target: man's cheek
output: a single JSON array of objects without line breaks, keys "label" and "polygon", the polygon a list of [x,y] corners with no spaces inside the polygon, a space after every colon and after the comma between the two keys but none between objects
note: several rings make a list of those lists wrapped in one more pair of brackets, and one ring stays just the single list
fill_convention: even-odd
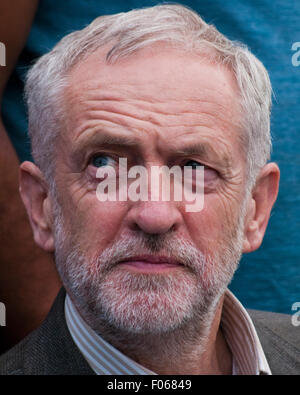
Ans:
[{"label": "man's cheek", "polygon": [[[242,197],[238,191],[236,191],[234,187],[230,188],[224,188],[217,196],[212,207],[213,207],[215,214],[215,218],[217,218],[222,227],[222,230],[230,229],[235,224],[238,215]],[[220,220],[222,217],[222,221]]]},{"label": "man's cheek", "polygon": [[221,234],[222,230],[222,226],[221,215],[220,211],[213,207],[207,205],[201,212],[196,214],[194,213],[189,214],[187,217],[186,223],[189,230],[189,236],[193,241],[196,246],[204,253],[212,253],[215,249]]},{"label": "man's cheek", "polygon": [[206,204],[203,209],[198,215],[191,216],[191,234],[197,235],[197,239],[195,243],[203,252],[207,252],[208,254],[213,255],[220,242],[229,236],[227,235],[232,233],[232,229],[235,225],[237,213],[236,214],[234,206],[223,197],[213,197],[211,196],[206,199]]},{"label": "man's cheek", "polygon": [[84,211],[80,211],[75,215],[76,219],[74,223],[75,232],[81,235],[81,239],[88,245],[93,245],[95,244],[99,247],[113,240],[118,233],[123,216],[116,207],[107,207],[106,203],[97,202],[95,205],[87,207]]}]

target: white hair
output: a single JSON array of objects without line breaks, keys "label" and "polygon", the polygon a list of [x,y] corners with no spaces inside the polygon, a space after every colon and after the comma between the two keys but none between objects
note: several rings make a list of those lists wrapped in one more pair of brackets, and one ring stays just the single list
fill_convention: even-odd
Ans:
[{"label": "white hair", "polygon": [[134,10],[124,13],[99,17],[82,30],[74,32],[66,36],[47,54],[40,58],[28,73],[25,88],[25,93],[28,106],[29,134],[31,138],[33,159],[44,173],[49,182],[53,179],[55,138],[59,135],[60,125],[64,116],[61,103],[64,89],[68,83],[68,76],[73,66],[101,47],[111,44],[106,55],[106,61],[110,63],[117,62],[119,58],[126,57],[143,48],[160,42],[189,51],[198,52],[211,57],[212,53],[214,62],[228,67],[235,77],[240,93],[243,118],[242,145],[247,165],[248,189],[254,185],[258,172],[270,158],[271,146],[270,123],[271,96],[272,91],[268,73],[263,65],[243,44],[229,40],[212,25],[207,24],[197,13],[182,5],[158,5],[153,7]]}]

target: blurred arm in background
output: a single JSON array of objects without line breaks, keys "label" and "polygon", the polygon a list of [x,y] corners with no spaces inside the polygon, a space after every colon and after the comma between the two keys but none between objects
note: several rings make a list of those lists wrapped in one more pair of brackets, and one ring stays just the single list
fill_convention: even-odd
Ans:
[{"label": "blurred arm in background", "polygon": [[[18,186],[18,176],[19,160],[0,117],[0,267],[0,301],[6,305],[6,327],[1,327],[0,338],[0,352],[12,346],[39,325],[47,314],[60,287],[60,283],[53,260],[53,256],[40,249],[34,242],[30,225],[22,202],[19,195]],[[26,41],[38,4],[38,0],[17,0],[13,1],[3,0],[0,5],[0,42],[4,43],[6,48],[6,67],[0,67],[0,104],[5,87]]]}]

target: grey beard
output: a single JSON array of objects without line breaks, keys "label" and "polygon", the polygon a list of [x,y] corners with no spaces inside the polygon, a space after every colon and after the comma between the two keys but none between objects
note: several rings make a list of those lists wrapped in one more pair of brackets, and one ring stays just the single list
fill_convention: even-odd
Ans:
[{"label": "grey beard", "polygon": [[[206,256],[191,244],[177,237],[172,232],[162,235],[148,235],[141,232],[119,240],[108,247],[98,256],[88,259],[74,240],[65,230],[61,212],[56,209],[55,232],[55,252],[56,264],[65,288],[81,316],[95,332],[101,335],[108,341],[121,349],[126,343],[132,356],[137,347],[154,349],[158,339],[169,339],[163,343],[175,354],[182,348],[182,343],[188,338],[190,343],[196,340],[204,345],[212,323],[217,305],[233,276],[241,256],[243,237],[243,216],[239,217],[238,223],[234,230],[220,241],[220,249],[211,256]],[[119,268],[118,262],[135,255],[159,254],[178,260],[183,265],[181,269],[167,274],[134,274]]]}]

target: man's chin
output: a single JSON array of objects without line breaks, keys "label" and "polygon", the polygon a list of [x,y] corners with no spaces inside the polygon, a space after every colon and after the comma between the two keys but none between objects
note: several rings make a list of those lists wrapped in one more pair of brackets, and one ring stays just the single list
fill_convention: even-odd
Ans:
[{"label": "man's chin", "polygon": [[119,270],[113,270],[101,283],[98,287],[90,287],[90,292],[87,298],[89,305],[93,299],[93,328],[105,325],[123,332],[143,335],[168,333],[182,327],[193,319],[200,319],[207,310],[207,298],[202,295],[204,289],[200,289],[195,277],[190,273],[186,272],[176,276],[169,274],[137,274],[129,271]]}]

